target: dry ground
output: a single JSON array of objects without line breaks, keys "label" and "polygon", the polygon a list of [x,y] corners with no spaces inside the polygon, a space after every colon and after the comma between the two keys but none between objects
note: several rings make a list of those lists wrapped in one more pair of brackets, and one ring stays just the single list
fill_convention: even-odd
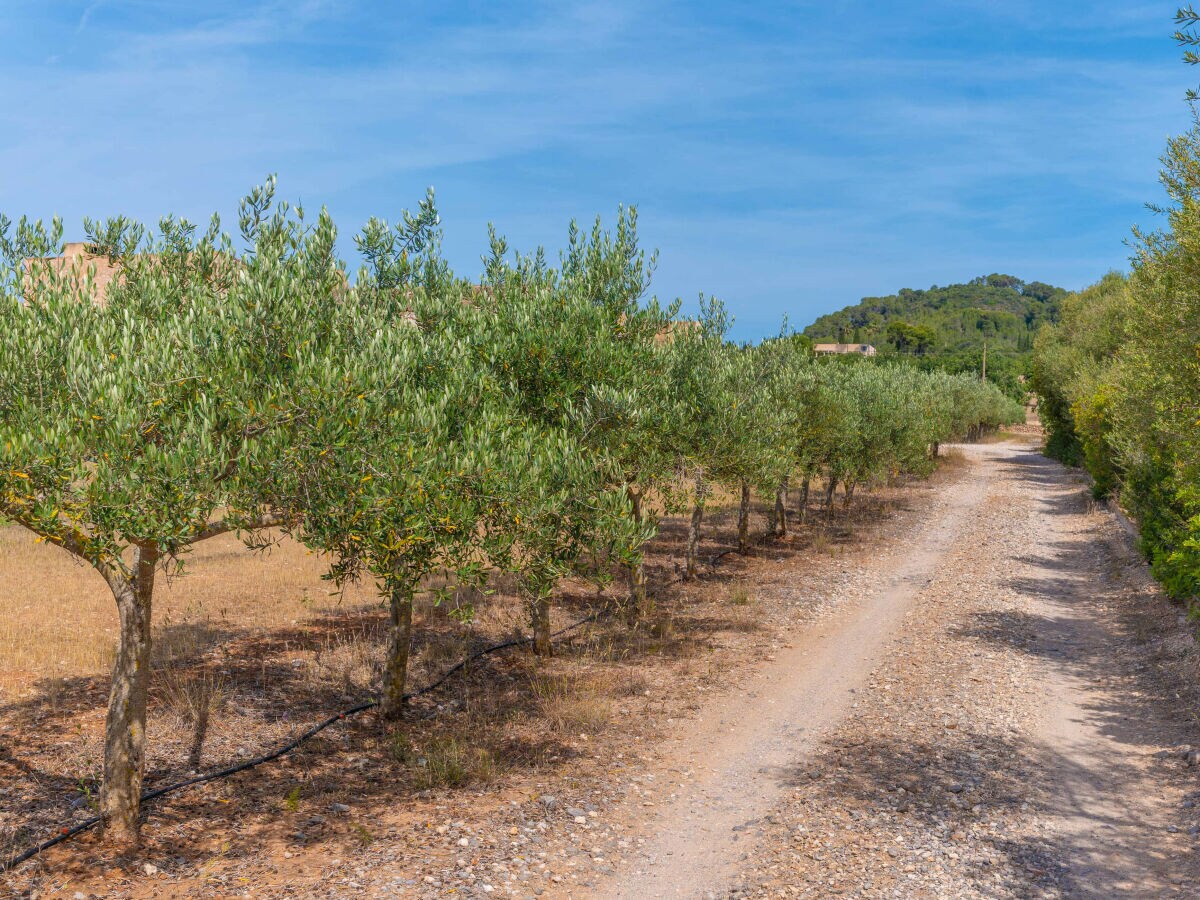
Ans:
[{"label": "dry ground", "polygon": [[[612,617],[573,632],[549,662],[520,650],[488,657],[416,707],[402,731],[384,734],[369,715],[329,731],[286,759],[231,780],[187,791],[149,809],[144,851],[135,858],[110,859],[90,836],[57,849],[0,884],[15,892],[42,896],[229,895],[330,891],[327,871],[388,847],[400,882],[424,884],[424,873],[459,847],[428,847],[426,837],[453,822],[486,818],[516,797],[577,793],[554,784],[581,785],[610,758],[636,769],[660,722],[730,684],[733,671],[752,666],[804,604],[794,599],[780,602],[770,588],[857,551],[888,518],[933,488],[881,488],[844,511],[837,504],[831,524],[795,529],[788,539],[757,546],[748,557],[726,553],[734,544],[734,514],[728,505],[712,510],[701,550],[708,561],[698,582],[680,583],[683,519],[667,519],[649,557],[649,572],[661,604],[654,618],[632,632]],[[197,682],[217,685],[219,702],[204,746],[202,769],[218,768],[258,754],[321,718],[368,697],[377,677],[385,616],[367,587],[332,596],[321,559],[284,540],[261,559],[229,536],[204,543],[187,559],[187,574],[162,587],[155,609],[156,674],[150,714],[147,789],[188,775],[186,756],[191,740],[185,689]],[[19,848],[91,813],[98,779],[107,676],[115,639],[115,611],[100,577],[17,527],[0,528],[0,845]],[[424,684],[475,649],[520,632],[523,614],[503,583],[495,596],[460,598],[477,606],[470,626],[427,604],[419,610],[413,684]],[[554,615],[557,627],[576,621],[596,609],[595,591],[567,588]],[[546,867],[546,886],[571,876]]]},{"label": "dry ground", "polygon": [[[1082,479],[1021,446],[1028,435],[998,443],[955,449],[932,480],[863,496],[827,530],[812,527],[707,567],[698,583],[678,582],[683,523],[671,519],[650,556],[660,613],[637,631],[608,618],[572,633],[548,663],[519,650],[489,657],[413,709],[402,731],[385,734],[369,716],[337,726],[279,763],[174,796],[149,812],[144,850],[136,857],[110,858],[92,836],[55,849],[0,884],[21,897],[727,896],[994,897],[1195,896],[1200,754],[1194,714],[1200,673],[1190,627],[1153,586],[1113,516],[1090,503]],[[246,559],[228,543],[206,549],[163,605],[159,634],[184,636],[159,658],[160,686],[203,671],[224,682],[224,699],[207,745],[206,769],[253,754],[368,692],[383,616],[364,594],[331,603],[319,579],[320,561],[286,545],[267,560]],[[55,577],[63,599],[53,615],[22,616],[24,668],[10,667],[0,699],[0,828],[31,828],[19,841],[86,812],[99,760],[105,657],[89,649],[110,613],[95,585],[46,547],[24,547],[25,585],[6,584],[0,607],[20,610]],[[422,684],[473,648],[512,634],[522,623],[513,599],[502,593],[478,602],[477,620],[467,627],[430,608],[422,610],[415,681]],[[179,705],[160,687],[153,705],[148,787],[183,775],[188,736]],[[593,593],[567,590],[555,622],[567,625],[596,607]],[[709,559],[732,547],[734,521],[725,509],[702,548]]]},{"label": "dry ground", "polygon": [[927,520],[895,554],[885,546],[871,562],[877,583],[796,638],[796,649],[763,666],[750,689],[732,702],[710,706],[702,722],[672,750],[686,776],[673,780],[673,801],[646,828],[657,833],[622,871],[598,885],[600,896],[942,897],[1200,897],[1200,797],[1197,711],[1200,670],[1193,626],[1154,586],[1117,518],[1091,501],[1083,478],[1022,445],[1010,442],[964,448],[965,468],[932,502]]}]

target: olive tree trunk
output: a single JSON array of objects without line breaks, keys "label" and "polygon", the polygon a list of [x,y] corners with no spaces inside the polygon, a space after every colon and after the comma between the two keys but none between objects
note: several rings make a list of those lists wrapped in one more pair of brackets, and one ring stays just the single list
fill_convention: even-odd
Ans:
[{"label": "olive tree trunk", "polygon": [[786,506],[788,491],[788,478],[785,477],[776,489],[774,523],[776,536],[782,537],[787,535],[788,527]]},{"label": "olive tree trunk", "polygon": [[700,534],[708,488],[704,476],[703,469],[698,469],[695,478],[695,500],[689,526],[686,549],[684,580],[690,580],[696,576],[698,550]]},{"label": "olive tree trunk", "polygon": [[113,846],[132,847],[138,843],[140,806],[144,768],[146,718],[151,656],[151,624],[154,581],[160,552],[154,544],[136,546],[131,574],[124,576],[113,573],[106,576],[115,598],[119,617],[119,643],[113,668],[105,730],[104,770],[101,803],[106,842]]},{"label": "olive tree trunk", "polygon": [[545,657],[552,655],[550,614],[551,610],[551,591],[539,591],[532,596],[530,609],[533,629],[534,639],[533,647],[536,654]]},{"label": "olive tree trunk", "polygon": [[806,476],[803,480],[799,505],[799,510],[798,521],[802,524],[806,521],[807,509],[810,491],[811,476]]},{"label": "olive tree trunk", "polygon": [[828,522],[832,512],[833,497],[836,490],[837,483],[837,479],[831,477],[826,487],[824,502],[825,517]]},{"label": "olive tree trunk", "polygon": [[749,483],[743,479],[741,483],[741,493],[738,517],[738,548],[740,552],[746,553],[749,545],[749,523],[751,500],[751,489]]},{"label": "olive tree trunk", "polygon": [[[647,590],[644,561],[640,557],[637,562],[629,565],[627,571],[629,594],[629,604],[628,615],[632,621],[638,621],[650,613],[650,603]],[[636,523],[643,524],[643,499],[641,493],[631,487],[627,492],[631,504],[632,514]]]},{"label": "olive tree trunk", "polygon": [[411,644],[414,587],[406,581],[394,581],[389,583],[390,599],[390,623],[389,646],[384,668],[380,710],[382,718],[389,721],[400,719],[403,711]]}]

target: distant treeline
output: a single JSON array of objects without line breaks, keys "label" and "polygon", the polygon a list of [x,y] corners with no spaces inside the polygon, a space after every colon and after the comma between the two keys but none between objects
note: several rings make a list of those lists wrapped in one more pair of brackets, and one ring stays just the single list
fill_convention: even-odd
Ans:
[{"label": "distant treeline", "polygon": [[903,289],[893,296],[864,298],[857,304],[819,318],[802,333],[811,340],[872,344],[883,358],[906,358],[924,370],[938,369],[953,372],[983,372],[985,346],[987,350],[987,377],[1016,399],[1026,391],[1021,376],[1029,374],[1034,337],[1044,324],[1056,322],[1067,290],[1037,281],[1026,282],[1012,275],[994,274],[976,278],[968,283],[932,287],[927,290]]}]

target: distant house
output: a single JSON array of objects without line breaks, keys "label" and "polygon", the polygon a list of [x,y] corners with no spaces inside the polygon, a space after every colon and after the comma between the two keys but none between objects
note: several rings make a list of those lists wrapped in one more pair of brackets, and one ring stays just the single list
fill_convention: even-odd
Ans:
[{"label": "distant house", "polygon": [[[22,296],[28,301],[36,300],[39,291],[53,284],[56,292],[68,289],[77,292],[81,298],[85,296],[98,306],[105,306],[108,292],[120,283],[123,266],[136,260],[139,264],[153,268],[162,266],[164,257],[156,253],[136,254],[125,259],[114,259],[103,253],[95,254],[93,245],[83,242],[71,242],[64,245],[62,255],[52,257],[26,258],[23,262]],[[212,264],[204,273],[211,283],[227,285],[232,267],[239,265],[238,258],[217,250]],[[343,287],[349,286],[342,272]]]},{"label": "distant house", "polygon": [[668,345],[674,342],[678,337],[699,332],[702,327],[700,321],[689,320],[670,321],[654,336],[654,342],[656,346]]},{"label": "distant house", "polygon": [[40,259],[27,259],[23,261],[25,276],[23,292],[28,299],[36,296],[39,282],[51,276],[45,270],[37,271],[38,264],[48,265],[55,274],[70,273],[82,287],[82,278],[91,269],[93,274],[94,302],[100,305],[104,304],[108,287],[120,269],[107,256],[92,254],[87,243],[79,242],[65,243],[62,256]]},{"label": "distant house", "polygon": [[867,344],[822,343],[814,345],[813,350],[817,356],[826,355],[855,354],[865,356],[875,356],[877,351],[874,346]]}]

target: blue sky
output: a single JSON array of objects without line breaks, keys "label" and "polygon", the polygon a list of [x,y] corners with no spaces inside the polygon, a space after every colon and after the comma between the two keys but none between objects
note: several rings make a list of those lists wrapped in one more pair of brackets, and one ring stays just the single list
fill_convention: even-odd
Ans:
[{"label": "blue sky", "polygon": [[1126,263],[1130,226],[1154,223],[1143,203],[1159,199],[1156,162],[1167,138],[1190,124],[1182,94],[1200,75],[1182,65],[1171,39],[1173,3],[972,0],[867,4],[843,2],[409,2],[90,0],[86,2],[0,2],[0,77],[8,99],[0,108],[0,211],[64,217],[74,238],[82,217],[124,213],[152,221],[169,211],[202,221],[218,209],[232,226],[236,198],[274,171],[286,197],[330,208],[346,239],[372,214],[392,219],[434,185],[443,217],[447,255],[459,272],[478,272],[489,220],[517,247],[558,249],[570,218],[611,217],[619,203],[639,205],[643,242],[662,251],[653,291],[691,303],[699,291],[723,297],[736,317],[735,336],[748,339],[776,332],[785,312],[795,327],[860,298],[1000,271],[1077,288]]}]

